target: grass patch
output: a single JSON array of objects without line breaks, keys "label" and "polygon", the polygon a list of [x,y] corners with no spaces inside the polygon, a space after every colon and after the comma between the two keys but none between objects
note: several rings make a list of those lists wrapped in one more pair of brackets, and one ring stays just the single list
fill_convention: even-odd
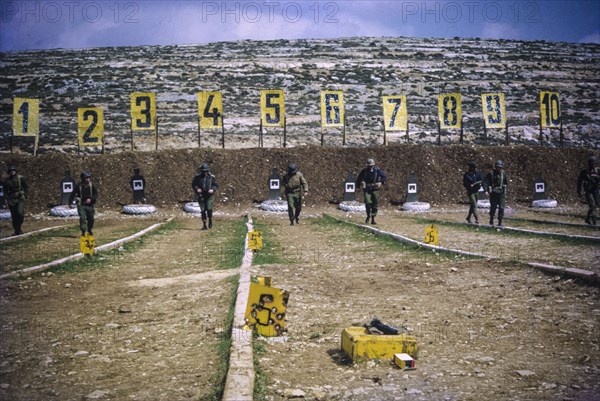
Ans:
[{"label": "grass patch", "polygon": [[254,222],[254,229],[262,233],[263,248],[254,254],[253,261],[253,265],[280,264],[288,263],[291,262],[284,257],[285,251],[275,237],[274,231],[268,229],[268,226],[260,223]]},{"label": "grass patch", "polygon": [[265,401],[267,398],[267,386],[269,379],[265,370],[261,366],[259,361],[262,356],[266,354],[266,345],[264,341],[260,341],[257,339],[261,336],[253,332],[253,355],[255,374],[254,390],[253,399],[256,401]]},{"label": "grass patch", "polygon": [[223,269],[229,269],[238,268],[241,266],[244,254],[245,241],[247,234],[247,226],[246,228],[247,218],[242,221],[235,221],[231,222],[231,228],[228,232],[228,234],[221,244],[220,250],[219,267]]}]

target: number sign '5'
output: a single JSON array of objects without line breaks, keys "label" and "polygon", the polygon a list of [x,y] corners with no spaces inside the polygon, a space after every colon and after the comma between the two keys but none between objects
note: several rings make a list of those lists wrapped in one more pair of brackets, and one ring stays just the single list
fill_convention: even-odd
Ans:
[{"label": "number sign '5'", "polygon": [[402,95],[403,96],[383,96],[383,105],[384,127],[385,131],[407,131],[407,113],[406,96]]},{"label": "number sign '5'", "polygon": [[321,91],[321,123],[322,127],[344,127],[344,98],[343,91]]},{"label": "number sign '5'", "polygon": [[102,146],[104,131],[103,120],[103,108],[93,107],[95,108],[78,108],[78,140],[80,146]]},{"label": "number sign '5'", "polygon": [[16,136],[37,136],[39,133],[39,99],[21,98],[14,98],[13,119],[13,134]]},{"label": "number sign '5'", "polygon": [[221,92],[215,91],[213,92],[200,92],[197,94],[198,100],[198,114],[200,118],[200,128],[204,129],[217,128],[222,128],[222,119],[223,111],[222,96]]},{"label": "number sign '5'", "polygon": [[487,128],[505,128],[507,122],[505,108],[504,93],[487,93],[481,95],[484,123]]},{"label": "number sign '5'", "polygon": [[456,128],[460,129],[462,125],[462,114],[461,97],[460,93],[451,93],[447,94],[442,94],[438,96],[438,115],[441,128],[451,129]]},{"label": "number sign '5'", "polygon": [[155,93],[131,93],[131,114],[132,130],[154,130],[156,127],[156,100]]},{"label": "number sign '5'", "polygon": [[260,104],[262,125],[266,127],[284,127],[285,112],[284,95],[284,90],[261,90],[260,95]]},{"label": "number sign '5'", "polygon": [[540,92],[540,108],[541,128],[559,128],[561,123],[560,99],[558,92]]}]

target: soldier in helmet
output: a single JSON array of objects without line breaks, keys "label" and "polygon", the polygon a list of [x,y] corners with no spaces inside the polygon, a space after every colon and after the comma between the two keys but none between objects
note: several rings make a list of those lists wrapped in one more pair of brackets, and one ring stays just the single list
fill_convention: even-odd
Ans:
[{"label": "soldier in helmet", "polygon": [[471,217],[474,217],[476,224],[479,224],[478,212],[477,211],[478,192],[481,187],[483,180],[481,172],[477,171],[477,167],[476,162],[470,161],[467,163],[468,167],[468,171],[464,173],[463,178],[463,186],[465,187],[469,201],[470,206],[466,220],[469,223],[471,223]]},{"label": "soldier in helmet", "polygon": [[[206,230],[212,228],[213,202],[214,195],[218,187],[218,184],[215,176],[210,171],[208,163],[203,163],[198,170],[200,170],[194,177],[192,183],[192,187],[197,198],[201,211],[203,225],[202,230]],[[207,226],[207,216],[208,218],[208,227]]]},{"label": "soldier in helmet", "polygon": [[299,217],[302,206],[302,197],[308,195],[308,185],[306,180],[301,172],[299,172],[296,164],[290,164],[288,167],[288,172],[283,178],[283,186],[285,193],[288,206],[288,214],[290,221],[290,225],[294,225],[294,222],[299,224]]},{"label": "soldier in helmet", "polygon": [[588,207],[588,212],[585,219],[585,222],[590,225],[596,225],[597,223],[596,209],[600,204],[600,169],[598,166],[598,161],[597,157],[593,156],[588,159],[588,167],[580,171],[577,184],[577,192],[578,196],[582,196],[582,190],[583,190]]},{"label": "soldier in helmet", "polygon": [[89,235],[93,235],[93,230],[95,219],[95,206],[98,196],[98,191],[96,186],[92,184],[91,180],[92,176],[90,172],[85,171],[80,174],[81,181],[75,186],[74,190],[71,194],[69,202],[71,204],[76,201],[80,223],[81,236],[86,236],[86,230]]},{"label": "soldier in helmet", "polygon": [[376,167],[374,159],[371,158],[367,160],[367,166],[359,174],[355,183],[363,189],[365,206],[366,206],[366,215],[365,224],[371,222],[371,224],[376,224],[375,218],[378,211],[379,191],[381,187],[387,183],[387,178],[384,172],[380,168]]},{"label": "soldier in helmet", "polygon": [[490,202],[490,220],[489,225],[494,226],[494,218],[497,208],[498,212],[498,227],[503,227],[503,222],[508,180],[507,176],[504,170],[504,165],[502,160],[498,160],[494,165],[493,171],[486,176],[485,183],[486,192],[489,194]]},{"label": "soldier in helmet", "polygon": [[4,190],[11,216],[12,223],[14,231],[14,235],[19,235],[23,234],[22,229],[22,225],[24,221],[24,212],[25,202],[28,191],[28,186],[26,181],[23,176],[17,174],[17,169],[15,165],[10,165],[8,168],[8,173],[9,175],[4,182]]}]

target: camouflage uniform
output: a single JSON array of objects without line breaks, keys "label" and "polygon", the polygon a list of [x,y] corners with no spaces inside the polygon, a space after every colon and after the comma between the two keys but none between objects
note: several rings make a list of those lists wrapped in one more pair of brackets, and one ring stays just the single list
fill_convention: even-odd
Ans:
[{"label": "camouflage uniform", "polygon": [[303,194],[308,194],[308,184],[302,173],[297,171],[297,166],[291,163],[288,167],[288,172],[283,179],[283,186],[285,193],[288,206],[288,214],[291,226],[295,223],[299,223],[299,216],[301,212]]},{"label": "camouflage uniform", "polygon": [[498,226],[503,227],[503,221],[508,180],[507,176],[503,169],[503,162],[499,159],[495,165],[493,171],[487,175],[485,182],[485,186],[490,198],[490,220],[489,224],[493,226],[496,209],[498,209]]},{"label": "camouflage uniform", "polygon": [[372,224],[376,224],[375,219],[378,212],[378,204],[380,196],[379,193],[381,186],[387,184],[387,178],[385,174],[382,170],[375,166],[375,163],[373,159],[368,159],[367,163],[367,167],[362,170],[359,174],[356,181],[356,185],[361,187],[363,189],[365,206],[366,208],[366,216],[365,223],[369,223],[369,219]]},{"label": "camouflage uniform", "polygon": [[471,223],[471,216],[475,217],[475,223],[478,224],[479,222],[478,214],[477,210],[478,192],[481,187],[483,180],[481,172],[476,171],[477,165],[473,162],[468,163],[469,169],[463,176],[463,185],[466,190],[470,205],[467,218],[466,219],[468,223]]},{"label": "camouflage uniform", "polygon": [[577,189],[578,196],[582,196],[582,188],[585,194],[585,198],[588,205],[588,212],[585,219],[586,224],[595,225],[597,224],[596,208],[600,205],[600,169],[597,165],[597,157],[590,157],[588,160],[588,168],[581,170],[578,178]]},{"label": "camouflage uniform", "polygon": [[16,166],[9,166],[8,173],[10,174],[4,182],[4,190],[11,216],[12,224],[14,231],[14,235],[18,235],[22,234],[22,225],[24,221],[24,214],[25,202],[28,191],[28,186],[26,181],[23,176],[17,174]]},{"label": "camouflage uniform", "polygon": [[83,172],[80,177],[82,181],[76,185],[73,192],[71,194],[69,202],[71,204],[76,200],[80,224],[81,235],[84,236],[87,230],[88,234],[93,236],[93,230],[95,219],[95,206],[98,195],[98,191],[95,185],[92,184],[91,179],[91,173]]},{"label": "camouflage uniform", "polygon": [[207,227],[206,221],[208,216],[208,228],[212,228],[213,204],[214,194],[218,187],[218,184],[215,176],[210,173],[208,164],[204,163],[200,168],[200,172],[193,177],[192,186],[194,192],[197,196],[198,203],[201,210],[203,225],[202,229],[206,231]]}]

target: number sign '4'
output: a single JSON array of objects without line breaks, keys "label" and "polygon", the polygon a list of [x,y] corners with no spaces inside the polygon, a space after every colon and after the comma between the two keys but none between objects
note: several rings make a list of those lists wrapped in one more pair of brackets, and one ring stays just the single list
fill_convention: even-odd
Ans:
[{"label": "number sign '4'", "polygon": [[438,96],[438,115],[440,124],[440,128],[451,129],[460,129],[462,125],[462,118],[461,93],[450,93],[448,94],[442,94]]},{"label": "number sign '4'", "polygon": [[131,93],[131,116],[132,130],[152,130],[156,129],[156,98],[155,93],[138,93]]},{"label": "number sign '4'", "polygon": [[261,90],[260,95],[260,103],[262,126],[267,127],[283,127],[284,125],[285,112],[284,95],[284,90]]},{"label": "number sign '4'", "polygon": [[481,95],[484,121],[486,128],[505,128],[507,121],[506,116],[504,94],[502,93],[487,93]]},{"label": "number sign '4'", "polygon": [[80,146],[102,146],[104,131],[103,120],[103,108],[93,107],[95,108],[78,108],[78,140]]},{"label": "number sign '4'", "polygon": [[200,118],[200,128],[205,129],[218,128],[222,128],[222,119],[223,111],[222,96],[221,92],[215,91],[211,92],[200,92],[197,94],[198,100],[198,114]]},{"label": "number sign '4'", "polygon": [[343,91],[321,91],[321,123],[322,127],[344,127],[344,98]]},{"label": "number sign '4'", "polygon": [[558,92],[540,92],[540,108],[541,128],[560,128],[561,120],[560,100]]},{"label": "number sign '4'", "polygon": [[16,136],[37,136],[39,133],[39,99],[21,98],[14,98],[13,119],[13,134]]},{"label": "number sign '4'", "polygon": [[406,96],[402,95],[403,96],[383,96],[383,107],[384,127],[385,131],[407,131],[407,113]]}]

